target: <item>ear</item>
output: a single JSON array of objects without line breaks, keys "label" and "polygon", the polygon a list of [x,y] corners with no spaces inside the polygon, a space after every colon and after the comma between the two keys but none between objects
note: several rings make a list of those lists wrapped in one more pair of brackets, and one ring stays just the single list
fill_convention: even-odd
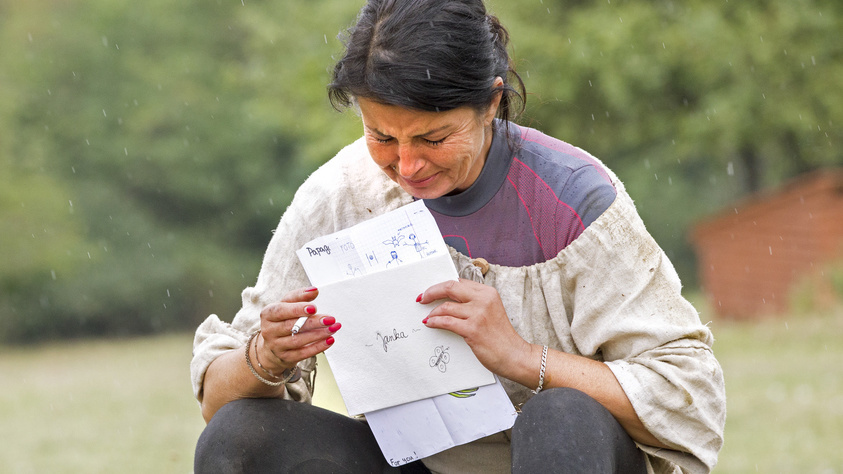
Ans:
[{"label": "ear", "polygon": [[[484,126],[490,126],[497,113],[500,103],[502,96],[502,90],[498,90],[494,94],[491,101],[489,107],[484,115]],[[501,88],[504,84],[503,78],[498,76],[494,81],[492,87],[493,90]]]}]

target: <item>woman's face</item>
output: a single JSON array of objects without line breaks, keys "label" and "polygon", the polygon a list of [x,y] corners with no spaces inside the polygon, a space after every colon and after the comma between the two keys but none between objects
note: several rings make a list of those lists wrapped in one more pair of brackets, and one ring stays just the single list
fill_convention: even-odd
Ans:
[{"label": "woman's face", "polygon": [[411,110],[399,106],[387,105],[359,97],[358,102],[364,125],[364,133],[369,151],[374,160],[388,176],[410,194],[419,199],[433,199],[457,191],[465,190],[473,184],[482,170],[492,139],[492,122],[496,112],[500,95],[483,115],[471,107],[463,107],[444,112],[430,112]]}]

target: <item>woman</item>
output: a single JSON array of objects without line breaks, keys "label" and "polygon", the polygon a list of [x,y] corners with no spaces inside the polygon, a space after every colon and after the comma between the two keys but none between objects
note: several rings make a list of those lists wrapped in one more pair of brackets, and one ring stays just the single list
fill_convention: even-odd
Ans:
[{"label": "woman", "polygon": [[[472,277],[434,285],[418,296],[420,305],[447,298],[423,322],[429,327],[449,330],[463,337],[481,362],[500,377],[511,399],[522,410],[512,430],[448,450],[402,468],[408,472],[707,472],[714,466],[722,441],[726,407],[722,373],[711,351],[712,336],[682,295],[673,266],[646,231],[620,181],[595,158],[563,142],[511,122],[525,93],[507,55],[508,33],[478,0],[369,0],[349,34],[346,53],[336,65],[329,93],[335,107],[357,107],[365,134],[314,173],[300,188],[269,245],[256,286],[243,291],[243,306],[229,326],[212,314],[197,331],[191,368],[195,392],[208,425],[197,446],[196,472],[399,472],[387,465],[365,423],[310,406],[315,358],[341,336],[341,320],[318,312],[318,289],[310,287],[294,251],[308,241],[422,198],[434,215],[461,275]],[[475,269],[478,256],[489,262],[485,275]],[[304,315],[309,319],[294,337],[293,324]]]}]

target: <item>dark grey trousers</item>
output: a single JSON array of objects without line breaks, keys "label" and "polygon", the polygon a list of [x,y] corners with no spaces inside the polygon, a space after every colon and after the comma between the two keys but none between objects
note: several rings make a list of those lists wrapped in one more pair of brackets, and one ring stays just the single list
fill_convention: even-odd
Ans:
[{"label": "dark grey trousers", "polygon": [[[245,399],[228,403],[218,411],[201,435],[197,444],[194,469],[195,474],[214,473],[252,473],[423,474],[429,472],[419,461],[396,469],[387,464],[371,432],[365,423],[311,405],[276,399]],[[512,430],[512,473],[646,473],[643,454],[608,411],[587,395],[572,389],[550,389],[542,392],[525,404]]]}]

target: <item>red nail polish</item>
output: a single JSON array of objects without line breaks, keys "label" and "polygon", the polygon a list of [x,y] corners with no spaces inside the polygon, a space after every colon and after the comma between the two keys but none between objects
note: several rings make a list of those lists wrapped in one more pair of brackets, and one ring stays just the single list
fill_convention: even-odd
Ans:
[{"label": "red nail polish", "polygon": [[335,340],[333,337],[330,337],[326,339],[326,344],[330,345],[334,344]]},{"label": "red nail polish", "polygon": [[425,318],[422,322],[423,324],[427,324],[429,318]]},{"label": "red nail polish", "polygon": [[336,321],[334,317],[330,316],[327,316],[322,318],[322,324],[326,326],[329,326],[333,325]]},{"label": "red nail polish", "polygon": [[317,291],[317,288],[315,287],[311,287],[303,291],[306,292],[310,292]]},{"label": "red nail polish", "polygon": [[305,311],[309,314],[314,315],[317,311],[314,305],[309,305],[305,307]]},{"label": "red nail polish", "polygon": [[341,323],[337,323],[332,325],[328,328],[331,333],[333,333],[337,331],[342,327]]},{"label": "red nail polish", "polygon": [[416,302],[421,302],[423,296],[423,292],[421,295],[420,293],[416,299]]}]

